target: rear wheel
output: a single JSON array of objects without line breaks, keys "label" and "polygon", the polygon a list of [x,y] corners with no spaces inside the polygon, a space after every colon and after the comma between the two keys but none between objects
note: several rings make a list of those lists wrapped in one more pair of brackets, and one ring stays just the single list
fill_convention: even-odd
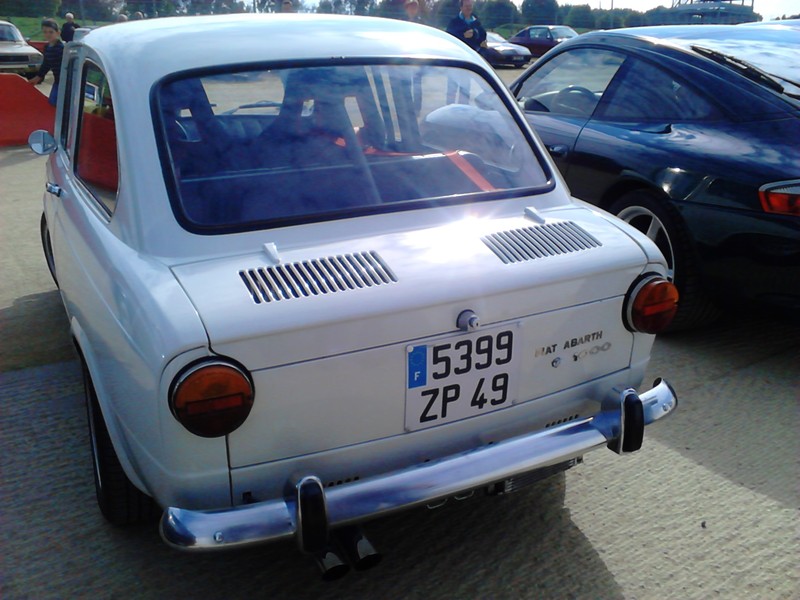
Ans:
[{"label": "rear wheel", "polygon": [[84,364],[83,371],[84,385],[94,471],[94,477],[97,501],[102,514],[112,524],[121,526],[138,525],[153,522],[159,517],[161,511],[152,498],[143,493],[130,482],[121,465],[111,441],[88,370]]},{"label": "rear wheel", "polygon": [[719,315],[719,310],[710,298],[704,288],[688,232],[675,211],[659,199],[655,194],[645,191],[635,191],[622,196],[610,206],[609,211],[639,230],[655,243],[667,261],[667,278],[675,284],[680,295],[679,299],[678,310],[667,331],[675,331],[709,323]]}]

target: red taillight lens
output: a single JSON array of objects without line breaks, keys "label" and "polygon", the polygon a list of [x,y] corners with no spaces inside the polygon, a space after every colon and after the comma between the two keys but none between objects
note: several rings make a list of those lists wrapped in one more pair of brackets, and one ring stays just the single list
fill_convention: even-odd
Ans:
[{"label": "red taillight lens", "polygon": [[219,362],[208,362],[195,365],[180,374],[173,385],[170,401],[171,410],[178,421],[191,432],[202,437],[218,437],[226,435],[237,429],[246,419],[252,407],[254,392],[250,379],[243,370],[231,364]]},{"label": "red taillight lens", "polygon": [[800,181],[789,181],[770,184],[762,187],[759,191],[759,195],[762,208],[766,212],[796,216],[800,216]]},{"label": "red taillight lens", "polygon": [[633,287],[626,298],[625,313],[628,328],[639,332],[655,334],[665,330],[671,322],[678,308],[678,290],[672,283],[657,275],[652,275],[639,280]]}]

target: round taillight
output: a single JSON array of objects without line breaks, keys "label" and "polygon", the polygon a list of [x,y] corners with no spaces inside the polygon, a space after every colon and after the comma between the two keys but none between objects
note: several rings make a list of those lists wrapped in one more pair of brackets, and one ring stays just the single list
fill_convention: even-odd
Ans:
[{"label": "round taillight", "polygon": [[231,433],[244,423],[253,405],[254,393],[252,382],[243,369],[229,363],[216,361],[200,363],[190,367],[179,374],[174,383],[170,397],[170,406],[173,414],[178,421],[191,432],[201,437],[219,437]]},{"label": "round taillight", "polygon": [[633,331],[654,334],[664,331],[670,324],[677,311],[679,295],[676,286],[659,275],[651,275],[638,280],[630,290],[626,299],[625,306],[626,325]]}]

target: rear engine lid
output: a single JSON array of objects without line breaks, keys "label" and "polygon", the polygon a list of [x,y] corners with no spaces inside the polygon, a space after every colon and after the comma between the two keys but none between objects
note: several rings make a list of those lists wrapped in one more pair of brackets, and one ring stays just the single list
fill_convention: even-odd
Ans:
[{"label": "rear engine lid", "polygon": [[[476,311],[485,325],[625,295],[632,281],[645,267],[646,257],[639,245],[591,209],[573,207],[549,213],[543,223],[523,216],[463,220],[450,225],[350,238],[342,241],[303,247],[280,253],[279,261],[269,247],[262,253],[175,266],[173,271],[199,312],[214,352],[239,360],[250,372],[454,332],[458,315],[465,309]],[[369,231],[360,221],[358,230]]]}]

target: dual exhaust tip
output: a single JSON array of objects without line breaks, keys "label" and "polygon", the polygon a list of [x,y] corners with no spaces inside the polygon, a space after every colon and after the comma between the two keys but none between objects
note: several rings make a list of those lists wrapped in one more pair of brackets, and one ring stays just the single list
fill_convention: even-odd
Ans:
[{"label": "dual exhaust tip", "polygon": [[321,481],[316,476],[306,476],[297,485],[297,540],[301,551],[311,555],[321,570],[323,580],[332,581],[343,577],[349,570],[351,565],[357,571],[367,570],[377,565],[382,558],[366,537],[361,527],[357,525],[349,525],[330,531],[325,494]]},{"label": "dual exhaust tip", "polygon": [[312,557],[320,569],[323,581],[333,581],[339,579],[349,572],[351,566],[355,571],[364,571],[376,566],[383,557],[377,552],[360,527],[356,526],[348,526],[331,532],[331,540],[318,550],[311,552]]}]

